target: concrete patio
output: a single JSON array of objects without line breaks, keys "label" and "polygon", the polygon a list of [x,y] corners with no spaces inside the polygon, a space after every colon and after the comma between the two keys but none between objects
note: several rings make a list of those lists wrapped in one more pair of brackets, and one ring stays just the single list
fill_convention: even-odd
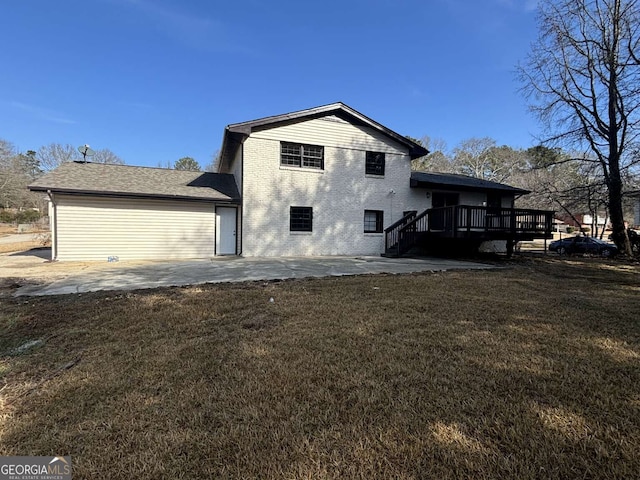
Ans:
[{"label": "concrete patio", "polygon": [[[364,257],[303,257],[252,258],[230,257],[182,261],[120,262],[104,265],[109,268],[94,268],[84,271],[72,271],[68,276],[39,284],[24,285],[15,291],[14,296],[33,296],[73,294],[105,290],[128,290],[213,283],[277,280],[386,273],[391,274],[401,274],[458,269],[485,269],[494,267],[482,264],[464,261],[436,258],[398,258]],[[64,264],[57,264],[59,270]]]}]

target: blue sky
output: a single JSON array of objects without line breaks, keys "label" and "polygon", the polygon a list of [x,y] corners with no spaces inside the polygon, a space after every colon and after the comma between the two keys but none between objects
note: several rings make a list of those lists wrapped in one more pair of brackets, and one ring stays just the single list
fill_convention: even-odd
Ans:
[{"label": "blue sky", "polygon": [[90,144],[94,149],[108,148],[132,165],[159,166],[188,155],[205,165],[220,146],[224,126],[234,123],[341,101],[403,135],[444,139],[450,148],[466,138],[490,136],[499,143],[521,148],[533,145],[539,129],[518,89],[513,67],[523,60],[536,34],[534,0],[365,0],[281,1],[250,0],[226,1],[182,0],[26,0],[3,2],[0,11],[0,136],[23,151],[51,143]]}]

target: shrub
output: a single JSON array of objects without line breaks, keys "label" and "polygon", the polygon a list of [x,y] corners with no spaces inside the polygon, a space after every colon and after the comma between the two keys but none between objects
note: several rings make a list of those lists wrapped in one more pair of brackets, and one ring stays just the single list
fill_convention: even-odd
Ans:
[{"label": "shrub", "polygon": [[4,210],[0,210],[0,223],[11,223],[15,221],[15,215],[13,212],[6,210],[2,209]]},{"label": "shrub", "polygon": [[31,223],[35,222],[41,218],[41,213],[36,210],[26,210],[22,211],[14,212],[7,210],[0,210],[0,222],[5,223],[16,223],[18,224]]},{"label": "shrub", "polygon": [[566,233],[570,234],[574,232],[575,230],[575,228],[571,226],[567,226],[566,229]]},{"label": "shrub", "polygon": [[15,221],[18,223],[32,223],[38,220],[41,216],[40,212],[35,210],[26,210],[18,212],[15,216]]},{"label": "shrub", "polygon": [[591,228],[589,227],[581,227],[580,230],[581,233],[588,234],[591,232]]}]

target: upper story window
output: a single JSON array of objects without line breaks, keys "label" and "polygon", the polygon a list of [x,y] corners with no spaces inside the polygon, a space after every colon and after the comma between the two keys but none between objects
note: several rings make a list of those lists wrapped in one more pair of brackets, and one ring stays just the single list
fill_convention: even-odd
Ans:
[{"label": "upper story window", "polygon": [[366,151],[366,174],[383,176],[385,173],[385,153],[381,152],[376,152]]},{"label": "upper story window", "polygon": [[286,166],[320,169],[324,169],[324,148],[321,146],[291,143],[281,142],[281,165]]}]

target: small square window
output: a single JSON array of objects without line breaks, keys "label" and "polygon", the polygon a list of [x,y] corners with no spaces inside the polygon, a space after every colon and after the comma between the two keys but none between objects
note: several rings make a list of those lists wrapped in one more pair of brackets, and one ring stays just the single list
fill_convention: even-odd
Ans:
[{"label": "small square window", "polygon": [[307,232],[312,232],[312,222],[313,218],[312,207],[293,207],[293,205],[290,209],[290,231]]},{"label": "small square window", "polygon": [[383,211],[373,210],[365,210],[364,215],[364,233],[383,233]]},{"label": "small square window", "polygon": [[384,176],[385,172],[385,153],[381,152],[376,152],[366,151],[366,167],[365,174]]}]

